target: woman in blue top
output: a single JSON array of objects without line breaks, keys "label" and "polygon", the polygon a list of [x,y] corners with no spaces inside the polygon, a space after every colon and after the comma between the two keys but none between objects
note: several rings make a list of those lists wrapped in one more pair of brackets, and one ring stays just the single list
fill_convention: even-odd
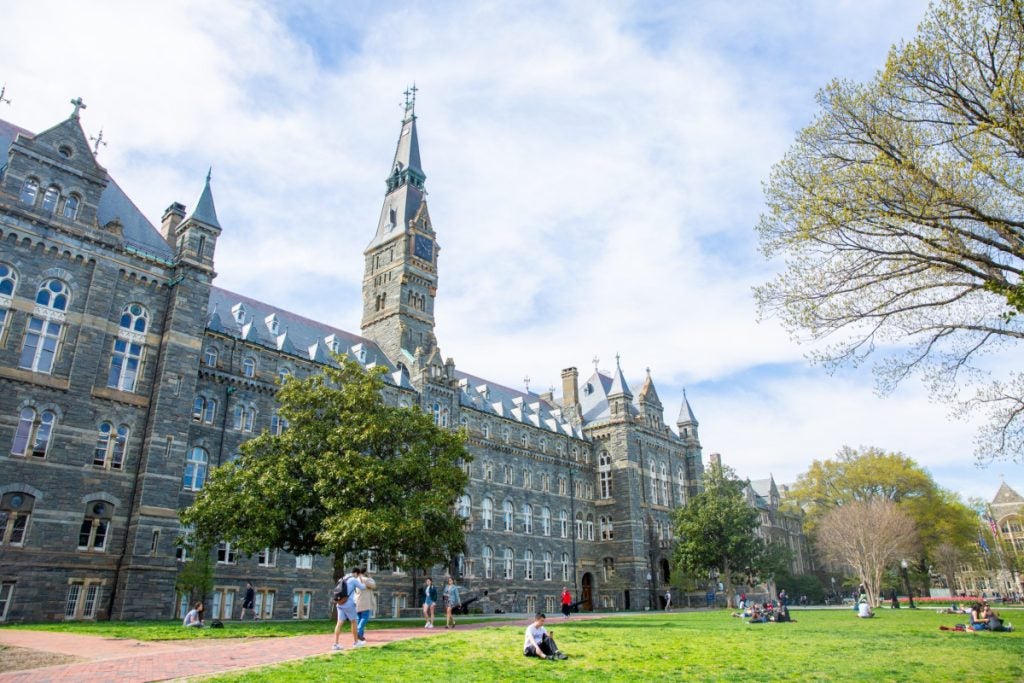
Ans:
[{"label": "woman in blue top", "polygon": [[459,589],[455,583],[453,577],[448,577],[446,586],[443,593],[446,610],[446,628],[454,628],[455,622],[453,615],[453,610],[461,605]]},{"label": "woman in blue top", "polygon": [[433,584],[432,579],[427,577],[423,597],[424,599],[422,607],[424,617],[426,621],[424,628],[433,628],[433,624],[435,613],[435,607],[438,597],[436,588]]}]

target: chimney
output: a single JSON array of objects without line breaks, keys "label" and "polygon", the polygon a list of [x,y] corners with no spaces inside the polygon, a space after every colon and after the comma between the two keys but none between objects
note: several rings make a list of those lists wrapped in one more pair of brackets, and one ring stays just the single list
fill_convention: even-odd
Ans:
[{"label": "chimney", "polygon": [[578,389],[578,371],[576,367],[571,367],[561,370],[562,384],[562,405],[567,411],[575,409],[579,402]]},{"label": "chimney", "polygon": [[178,202],[174,202],[166,209],[162,219],[160,231],[165,240],[173,247],[176,243],[176,229],[185,217],[185,206]]},{"label": "chimney", "polygon": [[713,453],[708,456],[709,458],[709,465],[714,468],[721,469],[722,465],[721,455],[718,453]]}]

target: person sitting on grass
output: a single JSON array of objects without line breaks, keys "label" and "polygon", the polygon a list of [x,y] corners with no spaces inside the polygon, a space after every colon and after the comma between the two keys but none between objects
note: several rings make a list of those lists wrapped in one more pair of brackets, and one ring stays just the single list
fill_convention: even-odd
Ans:
[{"label": "person sitting on grass", "polygon": [[192,610],[187,613],[182,624],[185,627],[190,627],[201,628],[204,626],[203,619],[204,606],[202,602],[197,602]]},{"label": "person sitting on grass", "polygon": [[563,660],[569,658],[559,650],[553,639],[544,627],[546,617],[544,613],[539,612],[535,615],[535,619],[526,629],[523,649],[525,656],[553,660]]},{"label": "person sitting on grass", "polygon": [[858,612],[857,616],[860,618],[870,618],[874,616],[873,611],[866,597],[861,597],[858,606]]},{"label": "person sitting on grass", "polygon": [[[980,621],[984,623],[984,628],[978,628],[976,626],[974,630],[1005,631],[1013,631],[1013,627],[1010,623],[1005,624],[998,614],[986,601],[981,604]],[[974,612],[972,610],[972,626],[974,626],[975,620]]]}]

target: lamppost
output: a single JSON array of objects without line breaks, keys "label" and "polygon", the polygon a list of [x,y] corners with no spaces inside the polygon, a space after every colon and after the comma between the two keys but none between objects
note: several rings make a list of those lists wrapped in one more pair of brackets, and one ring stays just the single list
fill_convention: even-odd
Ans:
[{"label": "lamppost", "polygon": [[909,574],[908,572],[909,564],[905,558],[900,563],[902,574],[908,597],[908,606],[911,610],[916,608],[913,600],[912,591],[909,579]]}]

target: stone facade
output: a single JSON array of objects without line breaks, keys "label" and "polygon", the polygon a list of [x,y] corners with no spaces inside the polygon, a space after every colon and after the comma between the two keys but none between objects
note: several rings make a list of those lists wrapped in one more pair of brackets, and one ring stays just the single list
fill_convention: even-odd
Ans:
[{"label": "stone facade", "polygon": [[957,574],[955,590],[958,595],[991,597],[996,594],[1004,596],[1013,595],[1019,596],[1024,595],[1024,497],[1003,481],[979,522],[979,538],[984,544],[979,543],[979,551],[972,561],[964,563]]},{"label": "stone facade", "polygon": [[[177,512],[191,503],[210,469],[231,459],[245,440],[264,430],[282,430],[274,398],[279,377],[315,373],[340,352],[367,366],[385,366],[388,401],[429,411],[438,424],[468,433],[470,485],[455,506],[467,526],[466,551],[434,575],[451,571],[483,610],[554,611],[563,585],[573,587],[584,608],[641,609],[656,605],[670,577],[671,513],[699,489],[703,471],[697,422],[684,396],[675,433],[665,424],[662,405],[649,373],[632,393],[620,367],[582,379],[574,367],[563,371],[562,397],[510,389],[462,371],[440,352],[433,319],[440,250],[426,204],[414,108],[408,103],[376,233],[365,251],[362,335],[352,334],[213,286],[214,258],[220,227],[208,178],[192,210],[173,202],[158,228],[147,221],[93,157],[75,111],[68,119],[37,135],[0,121],[0,146],[8,151],[0,175],[0,425],[0,546],[0,620],[172,618],[184,607],[174,583],[188,554]],[[237,618],[244,583],[253,580],[263,618],[326,616],[334,576],[330,557],[293,557],[270,549],[249,558],[223,544],[214,550],[215,588],[206,598],[208,617]],[[378,576],[380,614],[391,617],[414,605],[423,572],[374,565],[372,555],[363,558]]]}]

